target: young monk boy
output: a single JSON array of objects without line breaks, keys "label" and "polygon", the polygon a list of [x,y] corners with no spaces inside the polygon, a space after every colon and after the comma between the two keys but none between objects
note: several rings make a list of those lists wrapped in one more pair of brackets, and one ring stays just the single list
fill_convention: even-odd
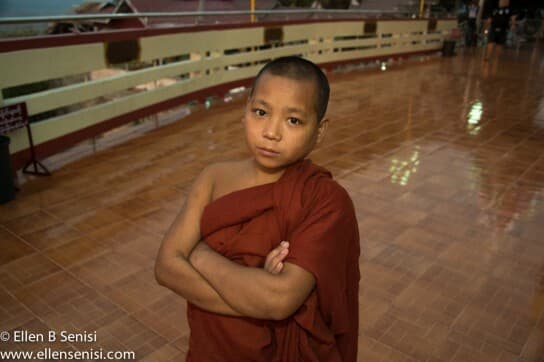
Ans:
[{"label": "young monk boy", "polygon": [[257,75],[247,103],[243,120],[247,145],[251,154],[249,159],[212,165],[203,170],[194,182],[183,209],[166,236],[158,254],[155,271],[158,282],[187,299],[190,331],[188,361],[356,361],[358,325],[359,240],[357,223],[351,199],[343,188],[333,180],[330,173],[306,158],[325,133],[329,121],[324,118],[329,96],[329,85],[326,77],[316,65],[299,57],[283,57],[268,63]]}]

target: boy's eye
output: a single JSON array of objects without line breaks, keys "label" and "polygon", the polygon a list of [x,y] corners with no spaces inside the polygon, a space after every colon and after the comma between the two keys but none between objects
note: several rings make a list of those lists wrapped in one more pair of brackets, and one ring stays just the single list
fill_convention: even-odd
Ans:
[{"label": "boy's eye", "polygon": [[302,124],[302,121],[299,119],[293,117],[289,117],[291,118],[287,118],[289,119],[287,120],[289,124],[294,125],[298,125]]},{"label": "boy's eye", "polygon": [[266,115],[266,111],[265,111],[262,109],[255,109],[254,112],[257,116],[262,117]]}]

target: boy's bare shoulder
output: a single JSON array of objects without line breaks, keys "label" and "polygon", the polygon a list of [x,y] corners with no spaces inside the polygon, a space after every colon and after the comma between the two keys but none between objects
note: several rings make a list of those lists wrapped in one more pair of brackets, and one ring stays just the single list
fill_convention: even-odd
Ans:
[{"label": "boy's bare shoulder", "polygon": [[243,175],[247,174],[248,165],[248,161],[229,161],[227,162],[220,162],[207,166],[203,173],[205,173],[207,178],[212,185],[211,199],[214,200],[226,194],[241,188],[244,188],[240,184],[240,180],[243,179]]},{"label": "boy's bare shoulder", "polygon": [[226,161],[222,162],[218,162],[210,165],[206,167],[202,172],[205,173],[214,180],[219,180],[230,179],[234,175],[247,170],[247,161]]}]

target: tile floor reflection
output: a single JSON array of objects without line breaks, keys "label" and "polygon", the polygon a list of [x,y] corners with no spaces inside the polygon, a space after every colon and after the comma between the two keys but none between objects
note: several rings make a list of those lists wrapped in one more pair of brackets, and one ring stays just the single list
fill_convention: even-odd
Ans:
[{"label": "tile floor reflection", "polygon": [[[354,198],[362,238],[359,361],[544,361],[544,62],[540,49],[523,49],[518,52],[507,51],[499,62],[483,63],[478,53],[389,67],[387,71],[356,71],[332,74],[331,126],[325,142],[311,157],[331,170]],[[69,350],[96,349],[135,350],[140,361],[182,360],[187,348],[188,333],[184,300],[154,282],[153,261],[161,240],[181,206],[191,181],[207,163],[246,156],[241,124],[242,100],[194,113],[178,122],[55,170],[53,176],[26,182],[14,201],[0,207],[0,330],[97,330],[98,340],[95,344],[55,343],[54,348]],[[44,344],[2,343],[2,349],[39,350]]]}]

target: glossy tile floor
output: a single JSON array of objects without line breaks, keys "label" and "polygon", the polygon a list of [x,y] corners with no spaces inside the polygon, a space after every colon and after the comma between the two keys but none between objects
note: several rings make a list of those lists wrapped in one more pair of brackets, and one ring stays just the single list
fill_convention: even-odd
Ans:
[{"label": "glossy tile floor", "polygon": [[[315,161],[329,168],[352,195],[359,216],[361,236],[360,361],[544,361],[544,64],[541,50],[523,49],[518,53],[506,51],[498,62],[483,63],[477,52],[390,67],[388,71],[356,71],[332,74],[331,128],[325,144],[312,155]],[[16,200],[0,207],[0,330],[97,332],[96,343],[0,343],[1,349],[38,350],[49,344],[53,349],[135,351],[139,361],[183,360],[188,338],[184,299],[155,284],[152,265],[161,239],[180,208],[190,182],[206,164],[246,155],[241,122],[242,100],[196,112],[177,123],[57,169],[52,177],[25,182]]]}]

